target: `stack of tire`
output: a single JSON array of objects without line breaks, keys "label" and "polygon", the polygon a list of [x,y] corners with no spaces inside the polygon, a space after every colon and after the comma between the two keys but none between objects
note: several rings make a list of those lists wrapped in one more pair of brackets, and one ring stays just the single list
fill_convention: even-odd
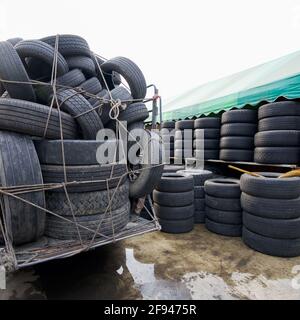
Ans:
[{"label": "stack of tire", "polygon": [[282,178],[278,178],[280,174],[276,173],[259,173],[262,177],[255,177],[244,173],[241,178],[241,191],[242,189],[241,203],[243,210],[243,241],[251,248],[262,253],[274,256],[289,257],[300,256],[300,177]]},{"label": "stack of tire", "polygon": [[219,159],[219,153],[220,131],[220,124],[221,126],[220,118],[214,117],[208,117],[204,118],[199,118],[194,121],[194,139],[193,143],[194,151],[194,155],[197,159],[203,157],[202,153],[204,147],[204,160],[213,159]]},{"label": "stack of tire", "polygon": [[239,180],[231,179],[212,179],[205,182],[204,188],[205,192],[205,215],[206,213],[205,224],[206,228],[211,232],[226,236],[238,237],[242,235],[242,211],[240,201],[240,197],[241,193],[240,189]]},{"label": "stack of tire", "polygon": [[164,173],[160,182],[153,192],[154,208],[163,232],[172,233],[182,233],[189,232],[193,229],[194,223],[194,181],[192,176],[187,176],[177,173]]},{"label": "stack of tire", "polygon": [[254,159],[256,163],[271,164],[298,164],[300,159],[300,103],[292,101],[283,101],[264,105],[259,108],[258,115],[259,122],[258,125],[258,132],[255,136],[255,154]]},{"label": "stack of tire", "polygon": [[176,122],[175,127],[175,135],[174,150],[175,164],[180,164],[184,163],[184,159],[187,158],[192,158],[193,156],[193,138],[194,120],[181,120]]},{"label": "stack of tire", "polygon": [[177,173],[185,176],[192,176],[194,180],[194,209],[195,207],[194,216],[194,223],[198,224],[202,224],[205,223],[205,196],[204,185],[207,180],[213,178],[213,174],[211,171],[205,170],[179,170],[181,171],[177,171]]},{"label": "stack of tire", "polygon": [[[110,234],[115,225],[114,231],[123,229],[129,217],[129,197],[138,198],[150,193],[159,181],[163,170],[162,166],[137,165],[144,169],[133,182],[128,182],[126,165],[119,163],[99,163],[98,151],[100,140],[97,135],[103,128],[117,129],[116,120],[127,121],[128,127],[141,127],[149,114],[143,101],[147,92],[146,82],[141,70],[134,62],[123,56],[104,61],[93,53],[84,39],[75,35],[60,35],[43,38],[39,40],[23,40],[18,38],[0,42],[0,79],[2,96],[0,100],[0,131],[1,178],[1,187],[36,189],[36,192],[27,192],[20,196],[24,201],[9,196],[5,196],[2,212],[6,222],[6,233],[15,245],[35,241],[45,233],[61,239],[74,239],[77,229],[73,222],[78,220],[82,238],[91,238],[97,229],[97,236]],[[104,216],[104,207],[108,205],[105,198],[112,195],[107,189],[115,190],[111,205],[113,216]],[[58,211],[54,214],[47,214],[40,208],[54,209]],[[128,90],[121,83],[121,78],[128,83]],[[40,186],[46,184],[46,201],[44,191]],[[151,151],[161,154],[161,147]],[[105,140],[100,143],[109,144],[113,142]],[[34,140],[38,140],[35,151]]]},{"label": "stack of tire", "polygon": [[254,155],[254,136],[257,131],[257,114],[256,110],[240,109],[242,110],[231,110],[226,112],[222,114],[221,123],[220,155],[220,159],[226,161],[231,161],[252,162]]},{"label": "stack of tire", "polygon": [[164,121],[161,125],[160,129],[160,133],[164,147],[164,163],[170,164],[174,162],[174,147],[175,127],[175,122],[173,121]]}]

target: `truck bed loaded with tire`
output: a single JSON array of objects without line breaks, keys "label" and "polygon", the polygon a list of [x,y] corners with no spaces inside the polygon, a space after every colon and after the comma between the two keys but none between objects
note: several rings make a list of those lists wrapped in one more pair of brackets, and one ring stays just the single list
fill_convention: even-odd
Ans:
[{"label": "truck bed loaded with tire", "polygon": [[[0,265],[6,258],[12,268],[19,268],[55,258],[68,256],[101,245],[131,236],[159,229],[155,216],[151,222],[132,214],[134,200],[148,196],[160,180],[163,168],[161,143],[157,134],[144,130],[144,122],[150,114],[144,102],[154,99],[146,99],[147,87],[143,73],[133,61],[122,56],[107,60],[93,53],[84,39],[74,35],[58,35],[35,40],[10,39],[0,43],[0,170],[1,190],[0,239]],[[127,152],[130,146],[139,149],[136,163],[128,165]],[[124,145],[120,137],[121,131],[134,138]],[[142,160],[154,154],[159,158],[155,164]],[[143,137],[139,141],[135,130],[142,132]]]}]

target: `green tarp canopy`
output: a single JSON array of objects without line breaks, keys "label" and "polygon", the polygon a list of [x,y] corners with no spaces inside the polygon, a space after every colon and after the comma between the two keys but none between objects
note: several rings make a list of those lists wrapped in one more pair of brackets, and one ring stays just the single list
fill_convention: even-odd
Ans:
[{"label": "green tarp canopy", "polygon": [[280,58],[246,70],[218,80],[210,82],[195,88],[181,95],[167,103],[163,107],[163,120],[176,120],[204,116],[211,114],[217,114],[220,112],[234,108],[242,108],[248,106],[258,106],[266,102],[272,102],[282,97],[288,99],[293,99],[300,98],[300,51],[296,52]]}]

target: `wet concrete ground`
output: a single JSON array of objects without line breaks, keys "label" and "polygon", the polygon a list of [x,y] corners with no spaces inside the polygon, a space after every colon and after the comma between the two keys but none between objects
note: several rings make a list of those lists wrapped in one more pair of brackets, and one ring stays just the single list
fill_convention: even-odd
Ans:
[{"label": "wet concrete ground", "polygon": [[291,259],[271,257],[256,252],[245,246],[240,238],[230,238],[217,235],[209,232],[201,225],[197,225],[192,233],[175,235],[158,232],[148,234],[103,247],[75,257],[58,261],[19,271],[7,278],[7,290],[0,290],[0,299],[295,299],[300,300],[300,257]]}]

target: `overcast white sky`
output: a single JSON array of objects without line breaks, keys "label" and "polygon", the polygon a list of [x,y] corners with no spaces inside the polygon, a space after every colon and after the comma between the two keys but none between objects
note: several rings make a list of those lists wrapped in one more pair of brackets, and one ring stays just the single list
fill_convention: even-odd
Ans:
[{"label": "overcast white sky", "polygon": [[33,39],[48,35],[68,33],[81,35],[88,41],[92,50],[101,55],[109,58],[120,55],[130,58],[138,64],[144,73],[148,83],[156,83],[164,99],[171,98],[198,85],[270,60],[300,49],[300,0],[188,0],[182,1],[146,0],[109,0],[103,1],[79,0],[51,0],[43,1],[25,0],[0,0],[0,39],[5,40],[11,37],[21,36],[25,39]]}]

